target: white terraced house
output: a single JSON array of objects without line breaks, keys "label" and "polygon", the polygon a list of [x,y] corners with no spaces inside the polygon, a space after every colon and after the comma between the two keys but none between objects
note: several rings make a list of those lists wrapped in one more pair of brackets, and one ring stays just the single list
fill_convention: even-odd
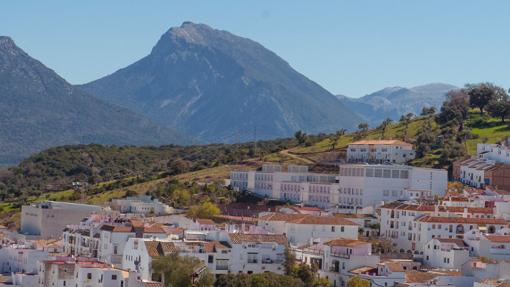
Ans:
[{"label": "white terraced house", "polygon": [[494,161],[501,163],[510,164],[510,146],[508,145],[510,142],[508,137],[507,140],[502,144],[489,144],[481,143],[477,144],[477,158],[484,159]]},{"label": "white terraced house", "polygon": [[398,140],[360,140],[362,141],[357,141],[350,144],[347,149],[347,161],[350,163],[382,163],[403,164],[415,158],[415,152],[411,144]]}]

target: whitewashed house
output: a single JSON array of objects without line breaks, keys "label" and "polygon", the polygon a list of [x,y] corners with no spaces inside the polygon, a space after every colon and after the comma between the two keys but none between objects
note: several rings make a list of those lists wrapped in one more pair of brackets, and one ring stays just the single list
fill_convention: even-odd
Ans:
[{"label": "whitewashed house", "polygon": [[280,234],[285,234],[292,245],[299,245],[309,243],[313,241],[324,241],[337,238],[354,239],[358,239],[358,233],[359,225],[347,219],[333,216],[316,216],[304,214],[294,214],[268,213],[258,218],[258,225],[271,233]]},{"label": "whitewashed house", "polygon": [[444,269],[461,269],[462,265],[469,261],[469,247],[462,239],[454,238],[434,238],[426,244],[424,249],[423,260],[426,265],[437,268]]}]

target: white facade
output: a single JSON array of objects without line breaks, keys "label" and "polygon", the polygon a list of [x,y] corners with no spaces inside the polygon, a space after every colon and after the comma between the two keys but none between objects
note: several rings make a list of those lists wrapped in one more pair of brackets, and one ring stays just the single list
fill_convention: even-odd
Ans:
[{"label": "white facade", "polygon": [[384,163],[403,164],[415,158],[415,152],[411,144],[397,140],[363,140],[349,144],[347,151],[347,161],[351,163],[357,163],[361,162],[372,163]]},{"label": "white facade", "polygon": [[128,272],[119,269],[113,268],[107,264],[93,260],[85,259],[78,259],[66,257],[44,261],[39,264],[39,287],[97,287],[128,287]]},{"label": "white facade", "polygon": [[420,168],[402,165],[372,165],[349,164],[340,166],[340,175],[311,173],[304,167],[297,166],[289,167],[289,171],[284,172],[271,166],[271,168],[264,166],[261,171],[231,172],[231,183],[235,188],[248,187],[247,190],[264,197],[297,203],[302,203],[326,208],[335,206],[344,209],[354,210],[377,206],[384,202],[407,198],[409,193],[403,194],[408,190],[419,190],[422,195],[432,196],[437,195],[444,195],[447,187],[447,170]]},{"label": "white facade", "polygon": [[101,207],[93,205],[80,204],[63,202],[47,201],[49,202],[36,203],[31,205],[23,206],[21,213],[21,233],[29,235],[37,235],[44,239],[53,238],[59,238],[62,234],[62,230],[68,225],[73,224],[77,224],[90,215],[90,214],[102,211]]},{"label": "white facade", "polygon": [[48,253],[47,251],[35,249],[20,245],[13,245],[9,246],[5,246],[0,249],[0,274],[20,273],[37,273],[39,266],[38,267],[39,262],[48,258]]},{"label": "white facade", "polygon": [[113,199],[111,205],[113,209],[118,210],[122,213],[129,213],[140,214],[149,215],[147,214],[161,215],[170,214],[174,212],[173,208],[167,205],[162,203],[158,200],[146,195],[140,196],[128,197],[121,199]]},{"label": "white facade", "polygon": [[510,164],[510,148],[508,145],[508,138],[506,144],[487,144],[481,143],[477,144],[477,154],[478,158],[494,161],[501,163]]},{"label": "white facade", "polygon": [[316,216],[300,214],[285,214],[272,213],[261,216],[258,220],[258,225],[269,232],[277,234],[285,234],[291,244],[296,245],[309,243],[312,241],[323,241],[336,238],[357,239],[359,226],[351,221],[343,218],[328,216]]},{"label": "white facade", "polygon": [[340,188],[339,203],[340,206],[351,206],[355,208],[375,207],[380,205],[385,202],[389,202],[405,198],[404,192],[411,189],[431,191],[432,196],[437,195],[441,196],[445,194],[447,187],[447,170],[438,169],[420,168],[402,165],[371,165],[349,164],[340,166],[340,171],[339,184]]},{"label": "white facade", "polygon": [[460,239],[434,238],[429,242],[425,245],[423,257],[424,263],[428,265],[436,268],[445,269],[454,269],[458,270],[461,269],[462,265],[469,261],[469,249],[467,245]]},{"label": "white facade", "polygon": [[490,179],[486,177],[486,172],[490,170],[495,167],[496,163],[494,160],[490,160],[483,158],[478,158],[480,159],[473,158],[461,162],[460,167],[459,181],[470,186],[478,188],[482,188],[486,185],[491,185]]}]

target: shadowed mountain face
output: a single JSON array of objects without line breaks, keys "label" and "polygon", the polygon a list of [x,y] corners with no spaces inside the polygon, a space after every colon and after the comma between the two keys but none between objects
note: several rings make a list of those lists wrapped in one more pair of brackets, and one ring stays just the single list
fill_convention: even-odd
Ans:
[{"label": "shadowed mountain face", "polygon": [[177,128],[185,133],[205,142],[229,142],[254,139],[256,129],[257,139],[290,136],[299,129],[311,133],[331,131],[341,128],[353,128],[360,122],[360,118],[349,110],[329,92],[296,71],[282,59],[256,42],[236,36],[228,32],[217,30],[205,25],[186,22],[180,27],[172,28],[162,36],[150,54],[137,62],[110,75],[82,86],[86,90],[107,101],[143,114],[161,125]]},{"label": "shadowed mountain face", "polygon": [[445,97],[448,92],[458,88],[454,86],[446,84],[437,83],[419,86],[411,88],[395,87],[389,87],[357,99],[343,96],[338,96],[341,102],[373,126],[377,125],[387,118],[398,120],[400,116],[409,113],[420,114],[423,107],[429,107],[433,106],[439,109],[446,98]]},{"label": "shadowed mountain face", "polygon": [[143,117],[120,107],[114,106],[90,95],[71,85],[51,70],[38,61],[32,58],[22,50],[8,37],[0,37],[0,165],[13,164],[35,152],[58,145],[88,143],[111,144],[159,144],[175,142],[179,139],[175,133],[168,129],[162,128]]}]

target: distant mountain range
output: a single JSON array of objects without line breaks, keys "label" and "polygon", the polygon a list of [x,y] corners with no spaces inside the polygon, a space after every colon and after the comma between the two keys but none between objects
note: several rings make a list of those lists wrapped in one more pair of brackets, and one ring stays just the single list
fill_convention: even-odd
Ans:
[{"label": "distant mountain range", "polygon": [[401,115],[409,113],[420,114],[423,107],[436,107],[438,110],[446,98],[445,97],[448,92],[458,88],[452,85],[439,83],[434,83],[410,88],[398,87],[389,87],[360,98],[351,98],[341,95],[337,96],[340,101],[352,111],[362,118],[372,126],[377,125],[387,118],[394,120],[398,120]]},{"label": "distant mountain range", "polygon": [[164,33],[149,55],[133,64],[110,75],[82,86],[82,88],[106,101],[124,107],[142,114],[161,125],[177,129],[204,142],[231,142],[292,136],[295,131],[302,130],[309,133],[329,132],[342,128],[352,129],[361,121],[360,117],[348,109],[329,92],[293,69],[287,62],[258,43],[205,25],[186,22],[179,27],[175,27]]},{"label": "distant mountain range", "polygon": [[130,144],[143,145],[182,142],[182,137],[167,128],[162,128],[149,120],[126,109],[109,104],[71,85],[51,70],[38,61],[32,58],[22,50],[8,37],[0,37],[0,165],[16,163],[34,152],[59,145],[89,143],[110,144]]}]

